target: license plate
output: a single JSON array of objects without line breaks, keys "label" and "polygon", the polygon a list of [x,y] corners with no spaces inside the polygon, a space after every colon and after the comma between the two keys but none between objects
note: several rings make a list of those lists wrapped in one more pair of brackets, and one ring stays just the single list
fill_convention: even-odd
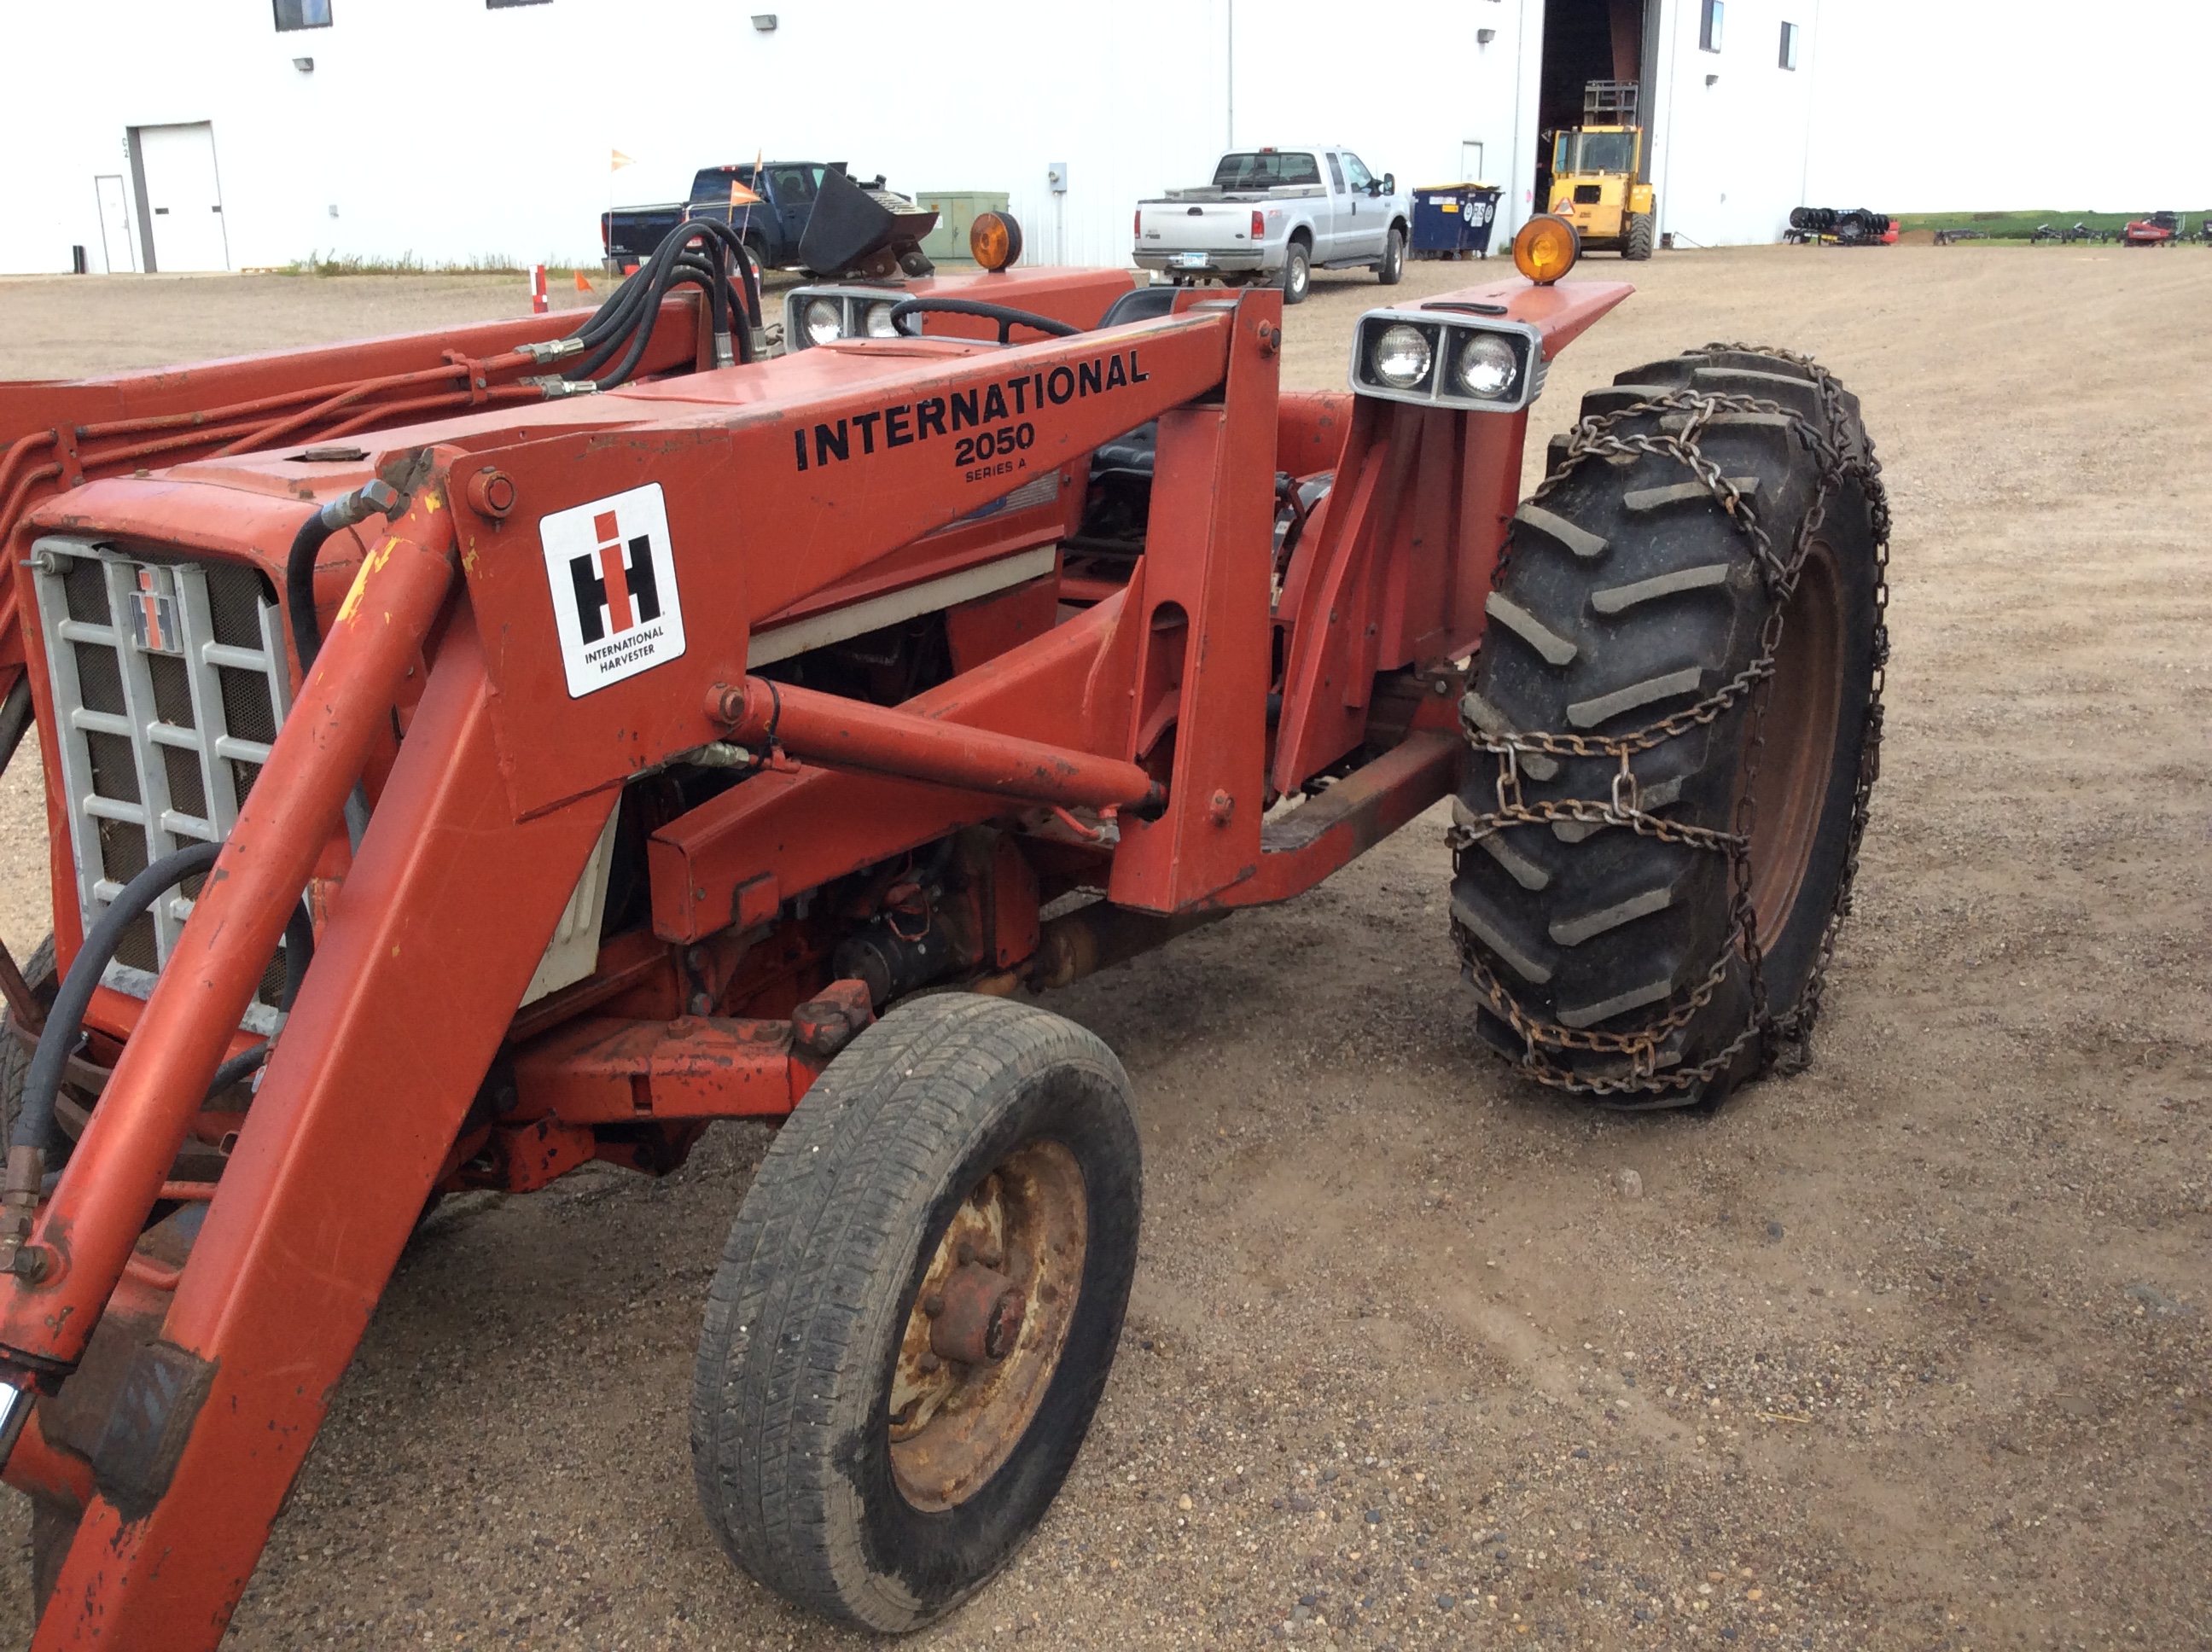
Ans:
[{"label": "license plate", "polygon": [[1185,252],[1176,255],[1172,261],[1175,267],[1191,269],[1204,268],[1208,262],[1207,255],[1202,252]]}]

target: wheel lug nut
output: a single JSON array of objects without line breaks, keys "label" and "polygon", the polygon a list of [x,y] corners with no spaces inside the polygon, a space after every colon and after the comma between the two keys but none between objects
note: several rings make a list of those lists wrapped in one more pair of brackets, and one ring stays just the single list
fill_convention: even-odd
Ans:
[{"label": "wheel lug nut", "polygon": [[918,1357],[917,1368],[925,1374],[933,1374],[940,1369],[941,1362],[937,1355],[933,1352],[925,1351]]},{"label": "wheel lug nut", "polygon": [[963,1241],[957,1248],[957,1259],[959,1264],[964,1266],[973,1262],[975,1259],[975,1248],[972,1242]]},{"label": "wheel lug nut", "polygon": [[945,1305],[943,1297],[933,1294],[924,1298],[921,1304],[922,1309],[926,1315],[933,1318],[942,1314]]}]

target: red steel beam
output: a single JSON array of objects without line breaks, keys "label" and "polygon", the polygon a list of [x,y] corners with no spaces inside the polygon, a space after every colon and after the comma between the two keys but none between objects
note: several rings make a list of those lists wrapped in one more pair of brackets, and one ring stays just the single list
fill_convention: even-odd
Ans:
[{"label": "red steel beam", "polygon": [[778,746],[793,756],[837,768],[919,780],[1038,803],[1101,809],[1158,805],[1164,790],[1138,764],[749,677],[738,686],[719,686],[709,694],[708,714],[727,726],[740,743]]},{"label": "red steel beam", "polygon": [[811,1070],[793,1067],[792,1022],[685,1017],[673,1022],[586,1018],[550,1035],[516,1057],[515,1077],[522,1114],[542,1109],[572,1125],[786,1114],[812,1077]]}]

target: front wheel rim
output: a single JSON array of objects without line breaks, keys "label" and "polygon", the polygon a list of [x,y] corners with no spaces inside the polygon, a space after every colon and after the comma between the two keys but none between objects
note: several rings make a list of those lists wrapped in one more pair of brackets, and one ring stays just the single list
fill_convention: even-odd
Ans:
[{"label": "front wheel rim", "polygon": [[[886,1406],[892,1479],[904,1501],[923,1512],[941,1512],[964,1503],[985,1485],[1020,1443],[1052,1383],[1077,1310],[1087,1248],[1089,1218],[1082,1169],[1068,1149],[1054,1140],[1026,1142],[1006,1156],[969,1190],[940,1236],[910,1306],[898,1345]],[[937,1351],[948,1344],[941,1322],[959,1315],[963,1291],[975,1285],[977,1267],[1011,1284],[1023,1302],[1018,1327],[1000,1357],[967,1363]]]}]

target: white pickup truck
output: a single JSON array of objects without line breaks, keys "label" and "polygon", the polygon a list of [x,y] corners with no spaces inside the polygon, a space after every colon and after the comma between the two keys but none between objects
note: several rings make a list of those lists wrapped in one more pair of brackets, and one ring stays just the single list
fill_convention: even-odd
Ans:
[{"label": "white pickup truck", "polygon": [[1407,197],[1397,192],[1393,173],[1376,178],[1348,149],[1319,146],[1231,151],[1220,156],[1209,187],[1174,191],[1138,204],[1134,222],[1134,263],[1179,283],[1218,279],[1237,285],[1261,281],[1280,284],[1286,306],[1307,296],[1312,268],[1372,267],[1382,284],[1395,284],[1402,275],[1411,215]]}]

